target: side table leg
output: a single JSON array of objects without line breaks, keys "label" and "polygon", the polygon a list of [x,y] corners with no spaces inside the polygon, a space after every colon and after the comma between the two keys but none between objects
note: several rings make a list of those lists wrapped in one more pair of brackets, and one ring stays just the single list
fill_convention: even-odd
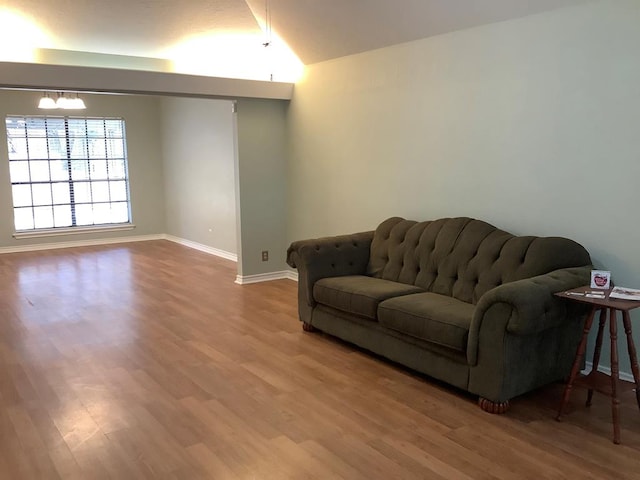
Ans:
[{"label": "side table leg", "polygon": [[612,404],[612,412],[614,435],[613,441],[616,445],[620,443],[619,405],[618,392],[619,365],[618,364],[617,337],[617,321],[615,309],[610,308],[609,315],[611,350],[611,369],[612,373],[611,378]]},{"label": "side table leg", "polygon": [[[599,311],[599,325],[593,358],[592,367],[592,371],[595,373],[597,370],[599,365],[603,338],[605,325],[606,325],[606,308],[600,308]],[[587,407],[591,406],[592,402],[593,392],[593,388],[589,388],[588,391],[586,405]]]},{"label": "side table leg", "polygon": [[565,407],[568,402],[573,384],[578,374],[583,359],[584,359],[588,335],[592,325],[595,314],[598,309],[595,305],[585,321],[582,338],[579,344],[574,361],[568,382],[565,387],[561,403],[555,420],[560,421]]},{"label": "side table leg", "polygon": [[623,311],[623,322],[627,339],[627,344],[630,361],[635,384],[635,393],[638,406],[640,409],[640,372],[637,359],[636,350],[632,334],[632,329],[629,311]]}]

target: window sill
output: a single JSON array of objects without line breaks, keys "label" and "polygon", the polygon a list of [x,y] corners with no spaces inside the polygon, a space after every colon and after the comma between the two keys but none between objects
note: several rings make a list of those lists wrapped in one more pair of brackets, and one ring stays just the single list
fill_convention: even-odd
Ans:
[{"label": "window sill", "polygon": [[79,234],[98,233],[113,232],[131,230],[135,229],[135,225],[129,223],[127,224],[99,226],[76,227],[64,228],[41,229],[30,231],[21,231],[13,233],[13,237],[17,239],[24,239],[48,237],[71,235]]}]

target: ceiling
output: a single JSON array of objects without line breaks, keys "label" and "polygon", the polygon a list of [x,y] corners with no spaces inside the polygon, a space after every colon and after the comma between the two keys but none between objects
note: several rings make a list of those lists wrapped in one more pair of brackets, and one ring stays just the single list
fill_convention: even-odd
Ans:
[{"label": "ceiling", "polygon": [[[284,41],[304,65],[453,31],[587,2],[586,0],[272,0],[3,0],[0,5],[0,19],[15,26],[12,36],[13,44],[29,41],[39,48],[158,58],[168,58],[201,49],[198,62],[203,63],[202,55],[219,62],[241,58],[237,53],[224,56],[224,50],[243,35],[260,48],[265,38],[262,28],[268,1],[273,32]],[[6,44],[9,39],[0,34],[0,39]],[[204,39],[219,38],[217,44]]]},{"label": "ceiling", "polygon": [[[292,48],[304,64],[309,64],[472,27],[524,16],[587,2],[586,0],[371,0],[271,0],[272,21],[273,27]],[[264,0],[247,0],[252,6],[264,4]]]}]

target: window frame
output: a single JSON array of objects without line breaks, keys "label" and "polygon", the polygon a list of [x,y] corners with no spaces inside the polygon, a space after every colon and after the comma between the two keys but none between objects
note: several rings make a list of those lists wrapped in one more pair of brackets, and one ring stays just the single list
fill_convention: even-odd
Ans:
[{"label": "window frame", "polygon": [[[133,229],[126,131],[126,122],[123,117],[50,115],[5,115],[5,122],[14,224],[14,237],[18,238]],[[34,162],[46,162],[43,179],[34,179]],[[31,219],[24,217],[29,228],[17,228],[19,221],[17,216],[21,211],[30,213]],[[34,192],[37,185],[46,185],[45,201],[35,199]],[[16,187],[28,186],[29,195],[16,199]],[[9,123],[23,123],[23,134],[13,134],[17,128]],[[44,223],[37,218],[37,211],[47,210]],[[63,201],[55,195],[56,185],[61,185]],[[13,172],[25,167],[28,172],[27,178]],[[101,207],[107,212],[101,217],[99,211]],[[54,178],[53,167],[57,167],[58,175]],[[78,220],[79,210],[86,213]],[[39,129],[32,125],[38,122],[42,123]],[[15,145],[20,142],[17,155]],[[76,188],[84,192],[76,195]],[[56,220],[56,208],[60,217]]]}]

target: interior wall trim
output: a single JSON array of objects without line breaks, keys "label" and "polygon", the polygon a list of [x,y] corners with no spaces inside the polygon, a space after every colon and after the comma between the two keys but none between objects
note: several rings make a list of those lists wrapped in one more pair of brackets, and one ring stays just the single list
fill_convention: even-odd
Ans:
[{"label": "interior wall trim", "polygon": [[[619,375],[619,379],[633,383],[635,383],[632,373],[620,370]],[[604,373],[610,376],[613,374],[610,367],[599,365],[598,370],[599,372]],[[588,361],[585,364],[585,369],[581,373],[587,375],[593,368],[593,363]]]},{"label": "interior wall trim", "polygon": [[64,242],[46,243],[38,243],[34,244],[4,247],[0,247],[0,254],[28,252],[33,251],[78,247],[115,244],[122,243],[156,240],[164,239],[164,235],[160,234],[149,235],[122,237],[95,239],[88,239]]},{"label": "interior wall trim", "polygon": [[298,271],[296,270],[286,270],[287,276],[285,277],[293,281],[298,282],[299,277],[298,276]]},{"label": "interior wall trim", "polygon": [[[162,240],[170,241],[209,254],[229,260],[237,263],[238,259],[236,254],[168,234],[154,234],[149,235],[122,237],[71,241],[66,242],[44,243],[5,247],[0,247],[0,254],[16,253],[78,247],[106,245],[123,243]],[[294,270],[286,270],[281,271],[245,276],[237,275],[235,283],[240,285],[244,285],[269,281],[286,279],[298,282],[298,272]]]},{"label": "interior wall trim", "polygon": [[178,237],[171,235],[166,234],[162,237],[169,241],[176,243],[216,256],[232,261],[237,263],[238,259],[237,254],[212,247],[203,244]]},{"label": "interior wall trim", "polygon": [[274,272],[252,275],[245,276],[239,275],[236,278],[235,283],[240,285],[244,285],[264,282],[276,280],[287,279],[292,280],[289,271],[282,271],[278,272]]}]

